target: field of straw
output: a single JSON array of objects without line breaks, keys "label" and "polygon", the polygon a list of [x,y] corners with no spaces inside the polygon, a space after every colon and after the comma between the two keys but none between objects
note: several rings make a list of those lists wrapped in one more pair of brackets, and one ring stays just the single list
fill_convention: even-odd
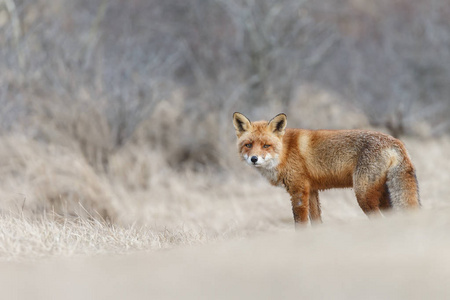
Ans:
[{"label": "field of straw", "polygon": [[[417,169],[423,207],[421,211],[410,215],[401,214],[368,221],[358,206],[351,190],[334,190],[321,193],[324,224],[294,232],[289,198],[285,191],[271,186],[250,168],[236,160],[238,170],[229,177],[211,173],[177,172],[163,169],[148,178],[144,188],[132,188],[128,185],[142,177],[141,171],[119,154],[112,166],[128,165],[126,174],[116,174],[117,178],[100,177],[79,158],[58,148],[43,148],[23,138],[11,137],[2,141],[3,160],[2,198],[12,202],[2,208],[0,227],[1,287],[9,299],[87,298],[104,299],[121,299],[131,297],[136,299],[205,298],[259,298],[264,299],[306,297],[311,298],[404,298],[419,299],[426,296],[442,298],[449,295],[444,279],[450,275],[449,194],[449,176],[450,160],[447,154],[450,144],[449,139],[429,140],[406,139],[406,143]],[[156,154],[141,152],[140,164],[152,162]],[[54,191],[54,202],[45,201]],[[61,205],[52,208],[51,203]]]}]

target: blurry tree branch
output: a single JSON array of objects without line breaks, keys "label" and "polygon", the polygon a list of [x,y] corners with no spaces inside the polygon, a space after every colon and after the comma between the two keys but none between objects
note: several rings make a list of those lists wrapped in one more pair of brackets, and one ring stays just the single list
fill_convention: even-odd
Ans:
[{"label": "blurry tree branch", "polygon": [[22,30],[19,17],[17,11],[16,6],[14,0],[1,0],[0,4],[4,4],[5,7],[10,17],[16,43],[18,43],[19,40],[22,35]]},{"label": "blurry tree branch", "polygon": [[100,23],[104,20],[106,11],[108,6],[109,0],[102,0],[98,9],[98,11],[89,31],[89,36],[88,41],[86,47],[86,51],[84,62],[84,67],[85,67],[91,63],[92,52],[99,41]]}]

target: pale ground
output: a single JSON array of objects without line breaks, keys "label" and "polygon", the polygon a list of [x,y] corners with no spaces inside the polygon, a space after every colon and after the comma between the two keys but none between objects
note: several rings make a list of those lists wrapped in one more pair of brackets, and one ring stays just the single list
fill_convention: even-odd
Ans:
[{"label": "pale ground", "polygon": [[30,262],[2,263],[0,274],[2,293],[9,299],[295,299],[301,298],[312,299],[444,299],[450,296],[448,281],[450,274],[450,221],[448,217],[450,210],[427,210],[415,215],[393,217],[375,221],[355,220],[352,224],[340,225],[328,225],[295,233],[285,233],[269,234],[262,237],[214,243],[209,245],[184,247],[164,251],[135,253],[131,255],[87,257],[71,259],[58,259]]},{"label": "pale ground", "polygon": [[[450,219],[449,194],[450,142],[445,139],[427,141],[407,140],[406,144],[417,167],[423,207],[420,212],[410,215],[396,215],[368,221],[357,205],[351,190],[333,190],[321,194],[324,225],[294,232],[288,195],[281,189],[272,187],[259,178],[248,180],[250,169],[222,181],[219,175],[208,179],[190,174],[180,175],[173,180],[150,183],[152,195],[138,190],[128,194],[130,203],[123,210],[122,223],[108,225],[103,222],[84,218],[67,219],[46,215],[37,218],[3,210],[0,216],[0,286],[5,299],[216,299],[287,299],[291,298],[340,299],[426,299],[449,298],[450,292],[447,282],[450,274]],[[113,184],[114,195],[124,196],[123,187]]]}]

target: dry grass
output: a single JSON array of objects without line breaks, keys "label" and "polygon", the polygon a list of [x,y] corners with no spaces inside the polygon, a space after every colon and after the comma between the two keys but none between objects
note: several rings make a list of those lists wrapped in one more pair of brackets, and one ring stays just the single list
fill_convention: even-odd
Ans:
[{"label": "dry grass", "polygon": [[[226,171],[206,170],[199,172],[176,170],[164,164],[163,153],[133,146],[126,147],[113,155],[108,173],[95,171],[83,158],[82,153],[42,144],[19,136],[3,138],[2,166],[2,211],[0,217],[0,278],[4,297],[14,299],[47,299],[51,297],[70,299],[90,298],[103,299],[146,299],[151,296],[160,299],[207,299],[253,298],[264,299],[304,297],[311,299],[326,298],[343,299],[367,297],[367,289],[373,299],[418,299],[427,296],[445,298],[448,294],[443,278],[447,278],[450,270],[448,228],[449,160],[450,141],[445,138],[438,140],[405,140],[417,167],[423,207],[418,214],[390,216],[369,222],[357,205],[351,190],[334,190],[321,193],[324,224],[294,234],[290,204],[285,190],[271,186],[250,168],[236,160]],[[97,212],[97,198],[107,204],[115,218],[106,222]],[[71,207],[61,203],[71,201]],[[47,197],[56,194],[61,196],[54,198]]]},{"label": "dry grass", "polygon": [[87,216],[91,214],[106,219],[115,219],[117,211],[114,197],[106,180],[99,175],[94,170],[86,161],[81,154],[67,148],[35,141],[22,135],[3,136],[0,140],[0,159],[2,166],[0,171],[2,178],[0,195],[2,199],[0,208],[5,211],[13,210],[30,215],[43,213],[45,211],[53,211],[66,216]]},{"label": "dry grass", "polygon": [[237,241],[230,241],[195,247],[182,247],[168,251],[142,252],[124,256],[85,257],[73,259],[58,259],[46,261],[1,264],[0,277],[3,296],[9,299],[86,299],[149,299],[301,299],[444,299],[449,297],[447,279],[450,274],[450,239],[448,234],[449,218],[449,209],[433,210],[425,209],[417,214],[396,216],[370,221],[353,220],[345,225],[329,224],[295,233],[278,233]]},{"label": "dry grass", "polygon": [[[10,137],[1,140],[3,172],[2,189],[2,208],[0,238],[1,260],[25,260],[34,258],[113,253],[126,253],[143,250],[154,250],[182,245],[202,244],[214,241],[252,237],[267,233],[293,231],[292,219],[289,197],[283,189],[272,187],[250,168],[239,162],[225,173],[215,173],[211,170],[202,172],[176,171],[162,163],[158,158],[159,153],[131,147],[116,153],[112,159],[109,173],[97,173],[82,159],[82,155],[65,152],[58,148],[50,148],[24,138]],[[449,139],[422,141],[412,139],[406,141],[418,170],[423,209],[443,209],[449,206],[446,195],[450,194],[450,187],[444,183],[449,181],[450,160],[446,154],[450,146]],[[358,206],[351,190],[334,190],[321,193],[324,224],[350,224],[366,218]],[[116,216],[107,220],[98,211],[99,207],[109,207],[108,216]]]},{"label": "dry grass", "polygon": [[0,219],[1,230],[0,235],[0,256],[3,261],[17,261],[55,257],[70,257],[112,254],[125,254],[145,250],[156,250],[170,248],[181,245],[191,245],[205,242],[209,239],[200,232],[194,232],[186,229],[181,226],[172,230],[168,229],[157,230],[144,226],[119,226],[92,219],[79,218],[73,219],[64,218],[53,214],[30,218],[23,215],[3,214]]}]

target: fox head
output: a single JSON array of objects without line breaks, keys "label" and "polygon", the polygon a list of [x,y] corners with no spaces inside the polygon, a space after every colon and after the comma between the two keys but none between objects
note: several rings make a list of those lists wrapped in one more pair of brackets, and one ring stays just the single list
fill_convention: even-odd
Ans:
[{"label": "fox head", "polygon": [[282,138],[284,134],[287,123],[287,118],[285,114],[281,113],[277,115],[268,122],[266,121],[260,121],[252,122],[242,114],[237,112],[233,116],[233,123],[236,131],[238,150],[242,159],[246,161],[250,165],[260,168],[265,168],[270,169],[275,167],[279,164],[279,159],[282,149]]}]

